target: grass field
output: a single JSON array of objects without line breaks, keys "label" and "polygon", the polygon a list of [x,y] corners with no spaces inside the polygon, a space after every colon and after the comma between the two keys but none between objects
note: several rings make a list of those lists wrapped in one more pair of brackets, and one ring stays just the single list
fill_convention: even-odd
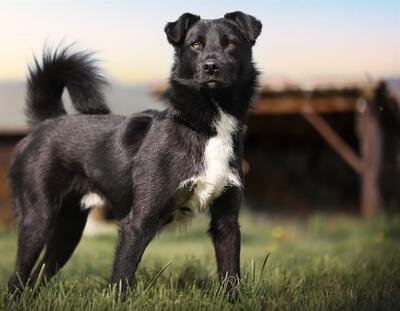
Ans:
[{"label": "grass field", "polygon": [[[285,219],[257,220],[245,215],[241,217],[242,237],[242,253],[241,260],[243,277],[239,286],[239,302],[229,303],[215,278],[216,270],[211,242],[205,233],[208,221],[205,217],[195,221],[189,230],[182,234],[161,235],[148,248],[136,276],[137,282],[125,301],[114,300],[116,289],[106,288],[112,262],[116,233],[115,228],[100,236],[84,238],[66,267],[41,290],[26,290],[17,302],[7,296],[5,284],[14,264],[16,236],[14,231],[0,231],[0,310],[11,310],[231,310],[400,310],[400,216],[380,216],[366,221],[355,217],[327,216],[316,216],[300,221]],[[268,251],[270,255],[264,269],[261,268]],[[157,274],[171,261],[170,265],[159,275]]]}]

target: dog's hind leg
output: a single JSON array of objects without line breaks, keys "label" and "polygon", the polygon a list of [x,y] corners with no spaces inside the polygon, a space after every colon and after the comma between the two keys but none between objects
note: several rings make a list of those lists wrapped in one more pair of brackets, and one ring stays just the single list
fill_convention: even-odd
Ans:
[{"label": "dog's hind leg", "polygon": [[46,251],[42,259],[33,273],[30,279],[35,283],[43,266],[43,277],[50,278],[60,269],[61,269],[71,256],[80,240],[88,217],[89,210],[82,210],[80,204],[81,194],[74,192],[70,192],[64,199],[61,206],[61,209],[57,217],[46,246]]},{"label": "dog's hind leg", "polygon": [[32,203],[27,198],[22,202],[23,206],[19,206],[19,207],[23,214],[18,227],[18,246],[15,271],[10,278],[8,284],[8,288],[10,292],[19,291],[27,284],[31,272],[45,244],[46,240],[51,228],[51,214],[40,212],[51,207],[46,200],[37,198],[34,205],[40,205],[41,209],[35,209]]}]

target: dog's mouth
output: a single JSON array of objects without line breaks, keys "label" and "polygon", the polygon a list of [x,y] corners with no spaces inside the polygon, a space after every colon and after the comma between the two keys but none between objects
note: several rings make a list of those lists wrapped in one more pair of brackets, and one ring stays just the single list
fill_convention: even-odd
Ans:
[{"label": "dog's mouth", "polygon": [[205,86],[207,86],[209,88],[214,88],[218,87],[219,84],[221,84],[221,82],[217,80],[211,79],[205,82]]},{"label": "dog's mouth", "polygon": [[207,80],[202,82],[201,84],[205,87],[211,89],[222,87],[225,85],[224,81],[223,79],[212,77],[214,78],[207,79]]}]

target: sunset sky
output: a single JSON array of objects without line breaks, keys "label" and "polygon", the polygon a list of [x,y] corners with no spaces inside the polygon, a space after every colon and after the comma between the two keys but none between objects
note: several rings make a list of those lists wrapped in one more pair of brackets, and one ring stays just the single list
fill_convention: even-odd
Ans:
[{"label": "sunset sky", "polygon": [[273,79],[277,77],[297,80],[318,79],[363,79],[368,75],[377,78],[388,76],[400,75],[400,1],[219,1],[215,0],[189,1],[36,1],[0,0],[0,80],[21,80],[25,78],[28,63],[32,60],[33,53],[39,54],[45,44],[53,47],[62,41],[66,44],[76,42],[77,48],[96,50],[108,75],[113,80],[125,83],[144,83],[166,81],[172,60],[172,48],[167,43],[163,29],[165,24],[178,18],[181,13],[188,11],[206,18],[218,18],[230,11],[241,10],[257,17],[263,22],[264,28],[255,48],[255,60],[262,71],[264,80]]}]

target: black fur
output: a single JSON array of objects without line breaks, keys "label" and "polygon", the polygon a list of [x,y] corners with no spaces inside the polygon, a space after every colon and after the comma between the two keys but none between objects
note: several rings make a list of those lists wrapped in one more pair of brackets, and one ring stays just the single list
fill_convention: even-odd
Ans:
[{"label": "black fur", "polygon": [[[218,20],[203,20],[197,16],[185,12],[175,23],[168,23],[165,29],[168,40],[175,48],[175,60],[172,70],[169,88],[164,95],[169,107],[162,112],[149,110],[126,117],[110,115],[101,91],[104,80],[87,53],[72,53],[67,49],[45,54],[41,66],[36,61],[36,68],[29,72],[27,110],[32,126],[31,133],[18,144],[10,173],[10,179],[19,228],[18,251],[15,271],[8,282],[10,291],[22,288],[18,278],[24,283],[33,284],[43,263],[45,276],[50,277],[65,264],[79,242],[87,217],[87,210],[81,210],[80,201],[84,193],[95,192],[105,198],[120,222],[120,233],[111,280],[112,284],[122,282],[123,290],[131,283],[138,264],[147,245],[161,228],[170,222],[178,209],[187,214],[187,207],[182,205],[193,193],[196,183],[180,187],[182,182],[205,171],[205,147],[208,141],[217,134],[217,122],[223,114],[235,119],[239,129],[231,134],[233,156],[229,158],[229,171],[234,172],[241,178],[242,133],[256,88],[257,73],[252,62],[251,49],[261,30],[261,23],[253,17],[235,11]],[[237,220],[242,190],[240,186],[228,183],[221,194],[210,203],[211,219],[210,231],[215,247],[219,276],[239,278],[240,232]],[[76,109],[83,114],[66,115],[61,102],[61,96],[64,86],[68,89]],[[34,272],[31,272],[44,245],[47,246],[43,259]]]},{"label": "black fur", "polygon": [[110,112],[105,102],[101,87],[108,84],[95,65],[95,61],[91,57],[91,53],[70,53],[68,48],[65,49],[45,52],[42,59],[42,64],[41,66],[35,57],[34,67],[29,69],[29,74],[27,86],[26,113],[31,125],[33,125],[49,118],[57,117],[65,113],[63,105],[61,101],[61,96],[65,87],[67,88],[75,109],[79,112],[85,114],[106,114]]}]

